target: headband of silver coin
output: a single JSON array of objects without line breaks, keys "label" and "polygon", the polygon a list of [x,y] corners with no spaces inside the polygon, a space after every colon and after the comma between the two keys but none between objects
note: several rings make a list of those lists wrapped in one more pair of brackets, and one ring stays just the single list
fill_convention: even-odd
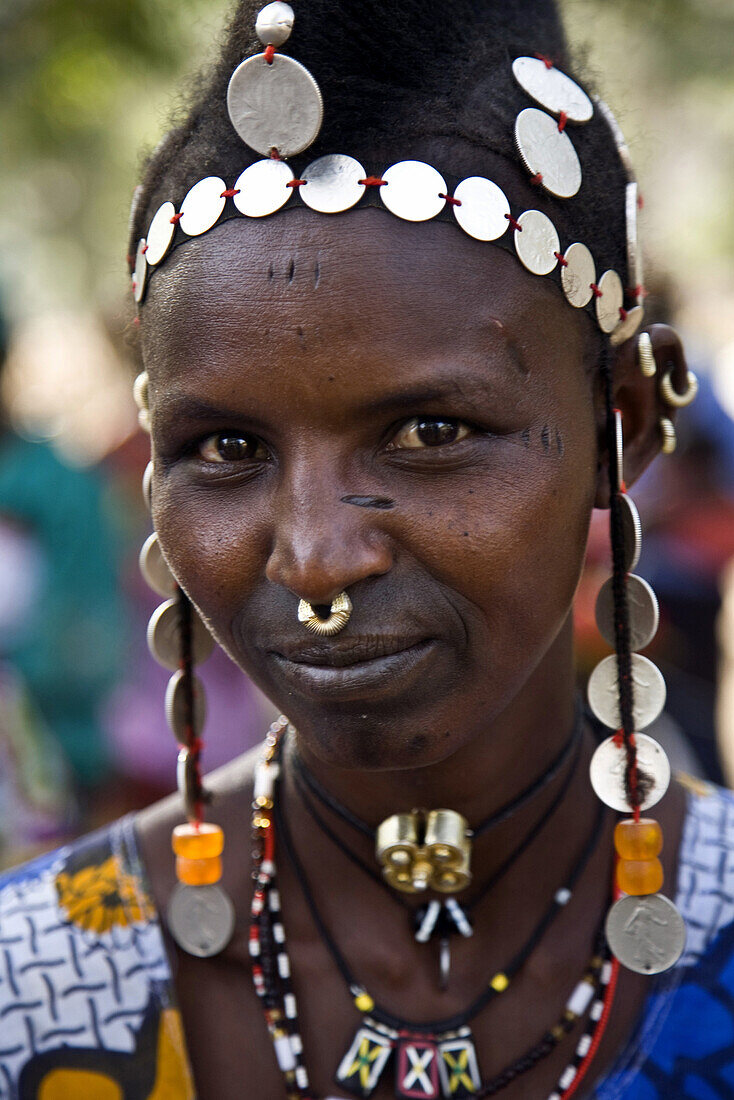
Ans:
[{"label": "headband of silver coin", "polygon": [[617,270],[598,271],[591,249],[581,241],[562,242],[553,221],[542,211],[513,205],[499,185],[484,176],[451,179],[429,164],[414,160],[399,161],[374,177],[353,156],[337,153],[318,157],[297,176],[286,161],[309,148],[317,138],[324,117],[321,92],[311,73],[294,58],[275,52],[290,37],[295,15],[288,4],[277,1],[260,10],[255,29],[266,50],[241,62],[228,82],[227,107],[232,125],[245,144],[264,158],[246,167],[230,185],[219,176],[209,175],[191,187],[177,210],[173,202],[164,202],[152,218],[147,235],[137,243],[132,284],[135,301],[142,303],[151,274],[177,246],[234,217],[261,218],[300,204],[322,214],[340,213],[362,205],[379,205],[405,221],[420,222],[441,218],[453,220],[473,239],[493,242],[515,254],[526,269],[537,276],[554,275],[572,307],[588,310],[614,345],[634,336],[643,318],[642,268],[637,229],[638,191],[626,143],[609,108],[598,98],[594,104],[585,91],[544,57],[518,56],[511,65],[515,80],[537,105],[522,109],[515,120],[515,141],[520,159],[534,183],[559,200],[573,198],[582,186],[582,167],[567,126],[586,124],[598,109],[612,130],[628,179],[626,195],[627,271],[631,284],[626,290]]}]

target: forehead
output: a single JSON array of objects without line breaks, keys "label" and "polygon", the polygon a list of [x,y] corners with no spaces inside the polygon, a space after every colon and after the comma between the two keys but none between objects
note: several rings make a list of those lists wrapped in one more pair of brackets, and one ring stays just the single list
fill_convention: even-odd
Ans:
[{"label": "forehead", "polygon": [[254,356],[273,362],[279,351],[299,353],[292,366],[297,375],[305,358],[328,361],[336,369],[375,361],[404,362],[461,347],[464,357],[474,348],[483,365],[488,343],[504,352],[526,374],[538,357],[582,360],[586,338],[585,326],[552,283],[527,273],[513,256],[493,245],[474,241],[448,222],[413,224],[399,221],[384,211],[370,208],[330,217],[299,209],[260,221],[238,219],[226,222],[208,234],[181,247],[153,277],[141,316],[144,357],[157,385],[233,361],[250,363]]}]

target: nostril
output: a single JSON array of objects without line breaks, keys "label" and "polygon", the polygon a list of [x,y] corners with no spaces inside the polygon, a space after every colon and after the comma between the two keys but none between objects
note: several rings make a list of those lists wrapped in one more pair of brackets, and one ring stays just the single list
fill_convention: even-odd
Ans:
[{"label": "nostril", "polygon": [[317,604],[312,605],[313,610],[319,619],[323,621],[327,620],[331,614],[331,605]]}]

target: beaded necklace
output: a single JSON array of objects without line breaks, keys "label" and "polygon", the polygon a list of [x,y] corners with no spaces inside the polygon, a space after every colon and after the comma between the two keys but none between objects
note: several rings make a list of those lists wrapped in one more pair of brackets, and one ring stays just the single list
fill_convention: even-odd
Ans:
[{"label": "beaded necklace", "polygon": [[[548,1055],[586,1011],[593,998],[586,1030],[549,1100],[569,1100],[587,1071],[602,1036],[614,996],[618,964],[601,953],[601,937],[582,979],[573,990],[560,1021],[533,1047],[489,1082],[481,1082],[468,1021],[491,999],[509,986],[509,977],[518,970],[512,964],[493,978],[488,988],[467,1011],[450,1020],[424,1024],[408,1024],[377,1007],[368,992],[352,979],[349,968],[324,927],[304,875],[298,876],[313,917],[364,1019],[336,1074],[340,1084],[357,1096],[369,1097],[393,1053],[397,1051],[397,1097],[490,1097]],[[291,983],[291,968],[281,916],[275,857],[275,832],[279,829],[287,856],[298,859],[275,796],[281,767],[283,734],[290,726],[283,716],[270,727],[256,772],[253,811],[253,853],[255,886],[251,910],[250,948],[254,986],[261,1003],[279,1067],[285,1083],[288,1100],[315,1100],[304,1061],[296,1000]],[[556,914],[552,907],[535,929],[530,941],[534,947]],[[588,842],[578,863],[586,863],[594,844]],[[591,840],[600,832],[597,821]]]}]

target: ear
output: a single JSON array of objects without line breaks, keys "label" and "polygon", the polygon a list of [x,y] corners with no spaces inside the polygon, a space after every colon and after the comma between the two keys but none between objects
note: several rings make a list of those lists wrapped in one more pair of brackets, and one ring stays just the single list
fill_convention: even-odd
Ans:
[{"label": "ear", "polygon": [[[624,443],[623,476],[628,489],[637,480],[660,451],[663,441],[660,423],[663,416],[674,423],[676,410],[666,403],[661,393],[660,382],[668,375],[677,393],[684,392],[688,383],[688,373],[681,341],[673,329],[666,325],[656,324],[645,330],[650,336],[656,368],[654,376],[648,377],[642,373],[639,352],[639,334],[614,350],[613,369],[614,406],[621,411]],[[610,496],[605,405],[601,393],[598,401],[599,459],[595,508],[610,508]]]}]

